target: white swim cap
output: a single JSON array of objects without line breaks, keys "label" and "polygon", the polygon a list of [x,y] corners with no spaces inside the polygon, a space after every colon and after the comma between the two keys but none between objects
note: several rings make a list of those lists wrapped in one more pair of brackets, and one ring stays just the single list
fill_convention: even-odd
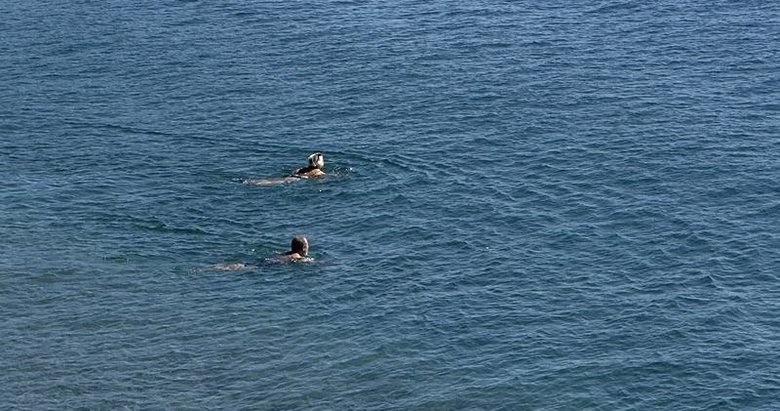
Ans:
[{"label": "white swim cap", "polygon": [[311,154],[308,158],[308,162],[310,166],[318,168],[322,168],[324,165],[324,157],[322,153],[316,152],[318,153]]}]

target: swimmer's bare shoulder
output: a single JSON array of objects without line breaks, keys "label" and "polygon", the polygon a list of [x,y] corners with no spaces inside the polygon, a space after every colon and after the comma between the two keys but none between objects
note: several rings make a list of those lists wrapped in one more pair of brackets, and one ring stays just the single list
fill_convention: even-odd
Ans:
[{"label": "swimmer's bare shoulder", "polygon": [[284,254],[280,255],[273,259],[274,262],[279,263],[314,263],[314,258],[307,256],[302,256],[296,253],[297,254]]},{"label": "swimmer's bare shoulder", "polygon": [[325,174],[322,170],[318,169],[314,169],[312,170],[306,171],[306,169],[299,169],[298,171],[297,169],[295,175],[304,178],[321,178],[325,176]]}]

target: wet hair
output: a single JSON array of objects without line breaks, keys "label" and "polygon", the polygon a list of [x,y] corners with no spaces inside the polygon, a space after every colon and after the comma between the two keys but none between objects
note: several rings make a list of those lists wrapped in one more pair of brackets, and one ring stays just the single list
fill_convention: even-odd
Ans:
[{"label": "wet hair", "polygon": [[291,251],[294,253],[303,253],[305,248],[308,246],[308,242],[305,236],[297,236],[292,239],[291,244]]}]

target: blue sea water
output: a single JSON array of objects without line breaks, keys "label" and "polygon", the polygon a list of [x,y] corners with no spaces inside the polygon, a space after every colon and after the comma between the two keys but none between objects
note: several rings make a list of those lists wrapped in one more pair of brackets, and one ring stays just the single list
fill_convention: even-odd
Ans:
[{"label": "blue sea water", "polygon": [[[0,376],[0,409],[524,410],[774,410],[780,406],[780,4],[755,1],[394,1],[67,1],[0,2]],[[325,153],[327,179],[268,187],[241,185],[241,179],[283,177],[317,150]],[[314,264],[267,264],[234,273],[211,269],[219,264],[260,262],[286,250],[292,235],[309,237]]]}]

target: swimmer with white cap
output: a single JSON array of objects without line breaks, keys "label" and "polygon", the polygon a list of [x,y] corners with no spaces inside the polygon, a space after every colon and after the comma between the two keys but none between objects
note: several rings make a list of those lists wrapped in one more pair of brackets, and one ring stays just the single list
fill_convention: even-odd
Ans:
[{"label": "swimmer with white cap", "polygon": [[324,157],[322,153],[316,152],[318,153],[311,154],[307,159],[309,166],[304,168],[299,169],[294,172],[294,176],[297,176],[302,178],[321,177],[325,176],[325,174],[322,170],[324,166]]},{"label": "swimmer with white cap", "polygon": [[309,166],[295,170],[291,176],[281,178],[259,179],[242,179],[241,181],[243,184],[259,186],[268,186],[286,184],[292,183],[302,179],[317,178],[321,178],[325,177],[324,166],[324,157],[322,153],[319,152],[309,155],[308,159]]}]

